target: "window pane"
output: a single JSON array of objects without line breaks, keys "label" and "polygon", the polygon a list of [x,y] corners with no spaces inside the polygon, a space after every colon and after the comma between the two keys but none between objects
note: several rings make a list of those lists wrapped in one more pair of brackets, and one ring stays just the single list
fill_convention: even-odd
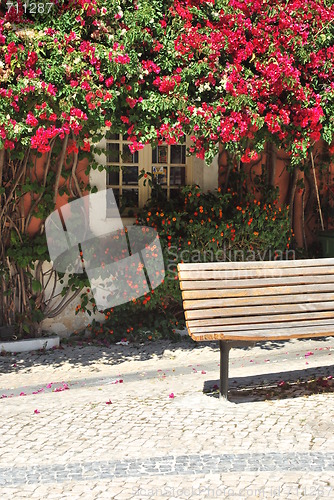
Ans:
[{"label": "window pane", "polygon": [[182,145],[172,145],[171,148],[171,163],[174,164],[185,164],[186,152],[186,146]]},{"label": "window pane", "polygon": [[158,163],[167,163],[167,159],[168,147],[166,146],[159,146],[158,149]]},{"label": "window pane", "polygon": [[119,185],[119,169],[117,170],[114,169],[108,172],[108,179],[107,183],[110,185]]},{"label": "window pane", "polygon": [[133,154],[131,153],[128,145],[127,144],[123,144],[123,148],[122,161],[125,163],[138,163],[138,152],[136,152]]},{"label": "window pane", "polygon": [[112,163],[119,163],[120,159],[119,143],[107,143],[107,162]]},{"label": "window pane", "polygon": [[121,205],[123,208],[138,207],[138,189],[133,189],[129,190],[127,189],[123,189],[122,194],[121,201]]},{"label": "window pane", "polygon": [[170,167],[170,185],[185,185],[185,167]]},{"label": "window pane", "polygon": [[130,166],[124,166],[126,167],[122,167],[122,184],[125,185],[138,185],[138,167]]},{"label": "window pane", "polygon": [[153,166],[152,168],[152,172],[154,176],[154,177],[157,181],[158,184],[162,185],[166,185],[167,183],[167,166],[162,166],[158,165],[160,166]]}]

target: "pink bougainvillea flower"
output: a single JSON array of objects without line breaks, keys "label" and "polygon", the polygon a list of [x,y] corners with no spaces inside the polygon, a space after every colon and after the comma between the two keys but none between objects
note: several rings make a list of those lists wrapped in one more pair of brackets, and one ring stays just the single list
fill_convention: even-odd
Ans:
[{"label": "pink bougainvillea flower", "polygon": [[107,405],[112,404],[112,401],[110,399],[107,401],[106,400],[106,404],[109,404]]},{"label": "pink bougainvillea flower", "polygon": [[34,412],[35,414],[39,414],[41,412],[37,409],[35,409]]},{"label": "pink bougainvillea flower", "polygon": [[68,385],[69,384],[67,384],[63,382],[63,385],[54,389],[53,392],[61,392],[67,390],[69,390],[70,389]]},{"label": "pink bougainvillea flower", "polygon": [[169,398],[173,399],[175,397],[174,393],[170,393],[169,396]]},{"label": "pink bougainvillea flower", "polygon": [[310,356],[314,354],[314,353],[310,351],[306,353],[305,356],[306,357]]},{"label": "pink bougainvillea flower", "polygon": [[38,389],[37,391],[32,392],[32,394],[37,394],[44,391],[44,388],[40,388],[42,389]]},{"label": "pink bougainvillea flower", "polygon": [[116,379],[114,380],[110,381],[112,382],[108,382],[108,384],[114,384],[123,383],[123,379]]},{"label": "pink bougainvillea flower", "polygon": [[20,396],[26,396],[26,393],[22,392],[21,391]]},{"label": "pink bougainvillea flower", "polygon": [[206,371],[202,370],[201,373],[202,374],[206,374]]}]

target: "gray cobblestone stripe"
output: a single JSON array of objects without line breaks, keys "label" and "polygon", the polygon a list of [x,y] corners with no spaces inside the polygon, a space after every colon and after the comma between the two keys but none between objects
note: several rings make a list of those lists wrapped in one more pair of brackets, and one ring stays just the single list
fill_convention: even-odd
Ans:
[{"label": "gray cobblestone stripe", "polygon": [[199,455],[189,455],[158,457],[143,460],[137,459],[130,459],[115,461],[77,462],[70,464],[58,464],[45,466],[17,467],[0,468],[0,486],[14,486],[22,484],[51,483],[59,483],[72,480],[79,481],[133,477],[200,474],[235,472],[290,471],[310,471],[314,472],[321,471],[334,471],[334,453],[309,452],[305,453],[254,453],[211,455],[207,454]]}]

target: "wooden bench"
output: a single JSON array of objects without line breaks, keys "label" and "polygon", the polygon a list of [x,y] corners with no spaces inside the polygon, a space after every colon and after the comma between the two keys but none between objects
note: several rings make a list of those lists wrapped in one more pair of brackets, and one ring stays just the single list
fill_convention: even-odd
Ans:
[{"label": "wooden bench", "polygon": [[177,265],[188,333],[196,341],[220,340],[220,396],[227,400],[228,388],[228,360],[230,348],[235,346],[235,341],[244,343],[328,336],[334,335],[334,258],[319,259],[235,262],[189,263]]}]

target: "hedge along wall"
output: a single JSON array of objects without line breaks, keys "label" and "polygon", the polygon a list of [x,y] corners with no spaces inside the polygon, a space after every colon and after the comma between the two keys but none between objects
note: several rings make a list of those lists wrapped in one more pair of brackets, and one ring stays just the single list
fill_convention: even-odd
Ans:
[{"label": "hedge along wall", "polygon": [[[313,243],[318,241],[317,234],[322,229],[317,196],[317,192],[311,158],[299,167],[289,171],[290,155],[283,150],[267,144],[265,150],[256,161],[241,164],[231,161],[227,153],[221,150],[219,157],[219,176],[218,183],[223,189],[227,189],[230,183],[230,177],[233,170],[243,170],[245,178],[244,183],[249,191],[253,191],[255,199],[261,199],[261,193],[256,187],[256,176],[261,176],[262,172],[265,172],[264,182],[272,186],[277,186],[279,189],[278,206],[288,205],[290,214],[291,226],[293,230],[297,247],[307,250]],[[322,215],[325,229],[330,229],[334,227],[334,220],[330,212],[330,205],[334,205],[334,196],[331,188],[334,184],[334,163],[329,161],[328,146],[322,141],[318,141],[313,148],[313,157]]]}]

